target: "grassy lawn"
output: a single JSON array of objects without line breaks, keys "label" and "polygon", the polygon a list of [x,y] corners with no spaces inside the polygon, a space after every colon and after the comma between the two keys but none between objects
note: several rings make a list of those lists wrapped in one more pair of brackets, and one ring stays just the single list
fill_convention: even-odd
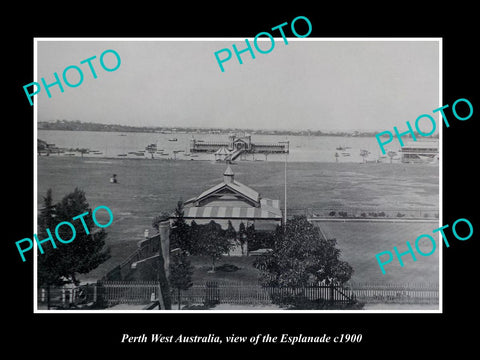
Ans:
[{"label": "grassy lawn", "polygon": [[[439,233],[433,234],[432,230],[438,228],[438,223],[432,222],[426,223],[384,223],[374,222],[370,223],[354,222],[323,222],[318,224],[327,235],[337,239],[337,246],[341,251],[341,258],[349,263],[355,269],[351,281],[359,283],[439,283]],[[403,268],[395,256],[391,263],[385,265],[386,274],[383,274],[374,255],[384,251],[394,252],[393,247],[397,247],[399,252],[403,252],[407,250],[406,240],[414,249],[415,239],[422,234],[430,234],[435,238],[437,247],[435,252],[429,256],[421,256],[416,253],[416,261],[408,254],[402,257],[404,264]],[[420,241],[419,246],[425,254],[432,250],[432,244],[428,241]]]},{"label": "grassy lawn", "polygon": [[[327,235],[337,239],[337,246],[341,251],[341,258],[346,261],[355,269],[351,281],[358,283],[396,283],[400,284],[413,283],[439,283],[439,254],[438,247],[434,254],[426,257],[418,255],[415,262],[409,254],[403,257],[404,265],[402,268],[396,258],[389,264],[385,265],[386,274],[382,274],[375,255],[383,251],[393,251],[394,245],[401,251],[406,250],[406,240],[414,246],[415,240],[420,234],[432,234],[435,239],[438,246],[438,234],[433,234],[432,230],[438,227],[434,222],[428,223],[393,223],[323,222],[319,224]],[[217,271],[210,274],[212,264],[210,258],[199,256],[193,256],[191,260],[194,267],[193,282],[202,282],[211,280],[224,281],[238,281],[248,283],[256,283],[261,272],[253,267],[256,257],[252,256],[248,257],[224,256],[216,262]],[[431,250],[431,243],[418,243],[425,253]],[[239,269],[231,272],[228,266],[223,270],[222,265],[232,265]]]},{"label": "grassy lawn", "polygon": [[[137,242],[144,239],[144,232],[146,228],[153,234],[152,219],[164,211],[172,211],[179,199],[187,200],[221,181],[225,165],[202,161],[160,161],[107,159],[100,161],[76,158],[56,158],[40,157],[38,161],[38,200],[39,206],[48,188],[52,188],[54,203],[77,187],[83,190],[92,209],[100,205],[106,205],[112,210],[114,217],[113,224],[106,229],[108,235],[106,241],[111,250],[112,257],[90,273],[80,276],[81,280],[94,282],[123,261],[137,248]],[[290,209],[349,207],[375,209],[419,209],[438,205],[438,167],[429,167],[412,164],[382,164],[288,163],[288,203]],[[388,266],[387,275],[382,275],[375,260],[375,254],[415,240],[418,235],[431,232],[435,227],[431,224],[421,226],[385,224],[368,225],[337,223],[324,225],[326,230],[336,237],[343,256],[355,269],[355,281],[369,281],[380,282],[433,281],[438,273],[438,252],[430,257],[421,257],[414,263],[405,256],[406,265],[402,268],[393,262]],[[283,201],[284,187],[283,179],[284,163],[263,162],[238,162],[234,167],[236,179],[260,192],[264,196]],[[255,258],[247,257],[223,257],[217,265],[232,264],[241,268],[234,272],[218,271],[212,274],[207,272],[210,266],[209,259],[194,259],[195,279],[218,279],[257,282],[258,271],[251,266]],[[108,181],[113,173],[117,174],[120,183],[113,185]]]},{"label": "grassy lawn", "polygon": [[[432,234],[432,230],[438,227],[433,221],[429,223],[397,223],[323,222],[317,225],[330,237],[337,239],[337,246],[341,251],[341,258],[346,261],[355,269],[351,281],[358,283],[396,283],[400,284],[413,283],[439,283],[439,254],[438,247],[434,254],[426,257],[418,255],[415,262],[409,254],[403,257],[404,264],[402,268],[396,258],[389,264],[385,265],[386,274],[382,274],[375,255],[383,251],[393,251],[394,245],[402,252],[406,250],[406,240],[414,246],[415,240],[420,234],[431,234],[435,239],[438,246],[438,234]],[[224,256],[216,262],[217,271],[213,273],[208,272],[211,268],[211,259],[206,257],[194,256],[190,259],[194,267],[193,282],[200,282],[212,280],[235,281],[242,281],[248,283],[257,283],[260,272],[252,266],[256,258],[252,256],[248,257]],[[429,252],[432,245],[428,242],[418,243],[425,253]],[[227,264],[239,267],[236,271],[223,271],[221,266]]]}]

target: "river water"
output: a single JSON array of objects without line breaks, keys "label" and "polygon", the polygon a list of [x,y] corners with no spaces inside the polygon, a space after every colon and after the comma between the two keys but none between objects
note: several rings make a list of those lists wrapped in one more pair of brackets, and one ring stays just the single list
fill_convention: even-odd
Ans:
[{"label": "river water", "polygon": [[[83,156],[94,157],[123,158],[151,158],[151,154],[145,152],[145,147],[150,144],[156,144],[158,151],[153,155],[155,159],[199,160],[215,160],[214,154],[205,154],[201,153],[190,155],[189,150],[190,139],[195,138],[196,140],[224,142],[228,142],[228,134],[203,134],[181,133],[166,134],[162,133],[133,133],[78,131],[46,130],[38,130],[38,139],[43,140],[60,148],[75,149],[85,148],[91,151]],[[382,162],[391,162],[387,156],[381,157],[381,152],[375,137],[308,136],[288,136],[251,134],[252,143],[274,143],[287,140],[290,142],[290,151],[288,155],[288,161],[299,162],[362,162],[364,158],[360,157],[360,149],[368,150],[370,154],[366,161],[378,160]],[[245,160],[265,161],[284,161],[286,155],[278,154],[269,154],[266,158],[264,154],[246,155]],[[53,156],[81,156],[80,152],[68,151],[63,154]],[[392,142],[387,150],[399,151],[399,145]],[[398,162],[399,154],[392,161]],[[337,150],[338,147],[348,148],[345,150]],[[338,152],[338,158],[334,154]]]}]

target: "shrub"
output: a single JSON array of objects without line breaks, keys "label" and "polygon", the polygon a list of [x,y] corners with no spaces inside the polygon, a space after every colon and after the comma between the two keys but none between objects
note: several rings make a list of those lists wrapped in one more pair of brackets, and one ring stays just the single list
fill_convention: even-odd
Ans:
[{"label": "shrub", "polygon": [[[336,248],[336,239],[325,239],[318,228],[309,222],[305,216],[296,216],[292,219],[288,220],[284,229],[278,228],[275,233],[276,240],[275,245],[269,254],[260,256],[256,264],[256,268],[262,268],[260,279],[262,285],[271,288],[272,301],[296,305],[303,302],[304,290],[311,283],[332,283],[344,284],[350,279],[354,269],[346,262],[340,259],[340,250]],[[280,293],[275,289],[281,289]]]},{"label": "shrub", "polygon": [[217,271],[230,272],[234,272],[240,269],[240,268],[235,265],[231,264],[224,264],[222,265],[217,267],[216,269]]},{"label": "shrub", "polygon": [[334,309],[339,310],[350,309],[355,310],[362,309],[365,303],[362,303],[357,300],[353,300],[349,303],[332,303],[325,299],[318,299],[312,300],[300,294],[294,294],[281,296],[277,295],[272,297],[272,302],[288,310],[328,310]]},{"label": "shrub", "polygon": [[329,214],[329,216],[335,216],[336,214],[336,212],[335,211],[331,211]]}]

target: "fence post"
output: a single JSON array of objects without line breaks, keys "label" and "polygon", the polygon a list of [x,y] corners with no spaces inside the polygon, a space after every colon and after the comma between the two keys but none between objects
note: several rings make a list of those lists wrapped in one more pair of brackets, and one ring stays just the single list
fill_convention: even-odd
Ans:
[{"label": "fence post", "polygon": [[329,300],[331,305],[335,304],[334,303],[334,286],[332,282],[330,285],[329,291],[330,289],[329,294]]},{"label": "fence post", "polygon": [[215,305],[219,303],[220,301],[219,296],[218,283],[215,281],[207,281],[205,284],[206,288],[206,292],[205,303],[207,306],[210,305]]},{"label": "fence post", "polygon": [[93,284],[93,303],[96,303],[97,299],[97,284]]},{"label": "fence post", "polygon": [[95,287],[94,297],[96,301],[95,302],[96,306],[98,306],[102,307],[106,305],[105,294],[105,289],[101,280],[98,280]]}]

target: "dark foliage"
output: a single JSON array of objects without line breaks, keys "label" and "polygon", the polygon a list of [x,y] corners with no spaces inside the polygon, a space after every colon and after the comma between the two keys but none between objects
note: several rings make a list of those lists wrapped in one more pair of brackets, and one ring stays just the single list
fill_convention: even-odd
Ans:
[{"label": "dark foliage", "polygon": [[340,250],[336,248],[336,239],[324,239],[321,235],[319,229],[308,221],[305,216],[297,216],[287,221],[286,228],[278,228],[275,234],[275,242],[271,253],[262,256],[255,262],[255,266],[262,270],[262,282],[265,286],[284,287],[302,287],[313,283],[342,284],[349,280],[353,272],[352,267],[344,261],[340,260]]},{"label": "dark foliage", "polygon": [[[84,274],[94,269],[110,257],[109,250],[105,248],[105,239],[107,235],[104,229],[98,229],[94,223],[91,215],[92,211],[87,203],[84,191],[77,189],[67,195],[57,204],[53,205],[51,190],[48,191],[44,201],[44,207],[40,213],[38,221],[39,227],[38,237],[41,241],[49,236],[46,229],[49,229],[56,244],[56,248],[49,242],[45,242],[42,247],[45,253],[38,252],[38,286],[47,286],[71,283],[78,285],[77,274]],[[64,221],[71,223],[75,228],[76,235],[73,241],[65,244],[58,241],[55,234],[55,226]],[[72,237],[72,230],[67,225],[58,228],[58,236],[66,241]],[[89,214],[83,217],[88,234],[80,220],[72,220],[73,218],[87,212]]]}]

